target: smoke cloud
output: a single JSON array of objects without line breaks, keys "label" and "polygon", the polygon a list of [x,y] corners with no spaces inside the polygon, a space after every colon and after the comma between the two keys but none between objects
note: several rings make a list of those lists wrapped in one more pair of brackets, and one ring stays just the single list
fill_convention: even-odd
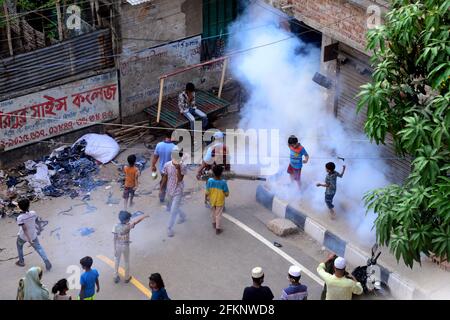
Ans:
[{"label": "smoke cloud", "polygon": [[[247,52],[233,56],[230,62],[231,75],[242,83],[249,93],[249,98],[241,112],[242,116],[239,127],[245,129],[269,129],[276,128],[280,130],[279,155],[275,155],[279,160],[280,168],[279,173],[269,179],[269,187],[279,197],[311,209],[326,218],[327,210],[324,200],[324,188],[315,187],[317,182],[324,182],[326,174],[325,163],[331,161],[336,164],[336,170],[340,172],[344,163],[336,157],[344,157],[347,170],[343,178],[337,181],[337,193],[334,201],[339,219],[343,219],[350,226],[349,230],[356,231],[360,239],[367,244],[375,242],[373,226],[374,214],[366,215],[362,199],[365,192],[388,184],[385,174],[387,167],[380,157],[377,146],[370,143],[364,134],[346,131],[342,122],[335,118],[331,110],[327,110],[325,102],[326,94],[321,87],[312,81],[313,76],[320,68],[320,49],[303,42],[285,27],[286,16],[272,7],[265,8],[263,4],[257,3],[250,6],[229,29],[230,36],[228,48],[228,52],[245,51]],[[286,171],[289,161],[288,136],[295,134],[310,156],[310,162],[303,166],[301,191],[292,183]]]}]

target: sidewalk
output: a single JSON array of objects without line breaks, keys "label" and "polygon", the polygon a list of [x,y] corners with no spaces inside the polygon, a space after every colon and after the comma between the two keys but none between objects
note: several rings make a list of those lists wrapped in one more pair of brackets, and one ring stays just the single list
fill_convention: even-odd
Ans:
[{"label": "sidewalk", "polygon": [[[337,220],[331,220],[326,213],[326,207],[322,213],[312,209],[305,203],[295,202],[289,203],[276,197],[265,185],[259,185],[255,194],[257,201],[280,217],[290,219],[300,227],[306,233],[327,248],[346,258],[351,265],[364,265],[370,255],[370,247],[375,241],[369,241],[363,242],[354,228],[347,223],[345,216],[352,213],[346,212],[338,212]],[[413,269],[405,266],[401,260],[398,264],[394,256],[386,247],[381,247],[382,253],[378,261],[382,272],[382,281],[388,285],[393,296],[397,299],[450,299],[450,272],[441,269],[424,256],[421,265],[415,263]]]}]

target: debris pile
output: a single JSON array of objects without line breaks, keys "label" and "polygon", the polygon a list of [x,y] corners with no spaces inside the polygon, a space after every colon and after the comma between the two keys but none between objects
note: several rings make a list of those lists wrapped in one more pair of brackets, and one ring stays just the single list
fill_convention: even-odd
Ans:
[{"label": "debris pile", "polygon": [[0,213],[3,217],[5,214],[12,215],[18,212],[17,203],[13,200],[19,198],[27,198],[32,201],[47,197],[59,197],[64,195],[73,198],[80,196],[85,196],[97,187],[102,186],[110,182],[105,180],[95,179],[95,175],[99,172],[99,167],[95,159],[90,156],[86,155],[85,150],[87,144],[85,140],[80,140],[71,147],[62,147],[53,151],[51,155],[35,161],[29,160],[17,168],[6,173],[3,171],[0,172]]}]

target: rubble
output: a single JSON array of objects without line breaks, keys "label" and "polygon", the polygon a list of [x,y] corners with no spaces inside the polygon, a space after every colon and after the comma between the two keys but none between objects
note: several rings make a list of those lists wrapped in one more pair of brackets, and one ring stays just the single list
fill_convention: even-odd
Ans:
[{"label": "rubble", "polygon": [[[3,218],[5,215],[12,216],[20,213],[16,203],[12,203],[14,199],[23,198],[27,198],[31,201],[35,201],[47,197],[56,197],[67,196],[73,198],[82,197],[84,201],[88,199],[90,192],[98,187],[108,184],[110,181],[94,178],[99,171],[99,167],[97,161],[92,157],[85,153],[87,142],[81,138],[75,144],[70,147],[61,147],[56,149],[48,156],[39,159],[29,160],[14,169],[7,171],[3,169],[0,173],[0,214]],[[88,213],[97,209],[85,203]]]}]

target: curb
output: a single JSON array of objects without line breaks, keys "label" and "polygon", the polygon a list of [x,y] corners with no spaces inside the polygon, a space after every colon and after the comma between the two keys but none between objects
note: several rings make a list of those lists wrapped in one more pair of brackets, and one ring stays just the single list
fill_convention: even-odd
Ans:
[{"label": "curb", "polygon": [[[356,266],[365,265],[370,254],[363,251],[342,239],[337,235],[328,230],[317,221],[309,217],[304,213],[299,210],[294,208],[284,201],[279,199],[262,185],[258,185],[256,192],[256,201],[258,202],[281,218],[285,218],[290,220],[294,223],[307,234],[329,250],[346,259],[351,264]],[[398,274],[379,264],[381,271],[381,281],[388,286],[391,294],[395,299],[406,300],[426,296],[424,293]]]}]

